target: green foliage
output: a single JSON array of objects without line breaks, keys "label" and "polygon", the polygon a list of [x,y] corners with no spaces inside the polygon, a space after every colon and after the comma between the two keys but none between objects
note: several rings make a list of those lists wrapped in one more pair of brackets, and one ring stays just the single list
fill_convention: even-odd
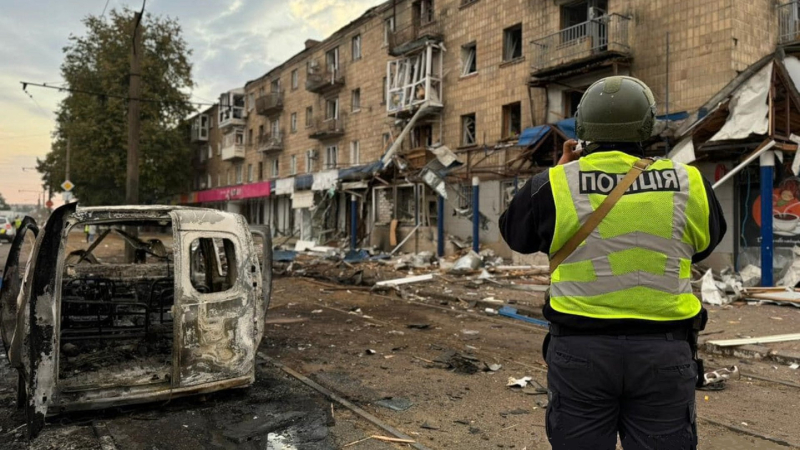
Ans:
[{"label": "green foliage", "polygon": [[6,210],[10,209],[10,207],[7,203],[5,199],[1,193],[0,195],[0,210]]},{"label": "green foliage", "polygon": [[[70,179],[76,186],[73,192],[84,205],[108,205],[125,203],[128,122],[127,118],[130,59],[134,21],[134,12],[126,8],[121,11],[112,10],[106,19],[89,15],[83,22],[87,30],[83,36],[70,35],[70,44],[64,48],[65,59],[60,69],[66,86],[72,89],[106,93],[120,98],[71,93],[60,103],[57,115],[57,128],[51,151],[44,159],[37,161],[37,170],[42,173],[45,184],[55,192],[61,191],[65,171],[67,140],[70,144]],[[188,142],[188,131],[183,120],[194,110],[187,93],[193,86],[189,57],[191,53],[182,37],[180,25],[173,19],[146,15],[141,22],[143,29],[143,53],[141,71],[142,99],[141,108],[140,161],[140,203],[145,204],[158,202],[173,194],[188,190],[191,178],[191,153]]]}]

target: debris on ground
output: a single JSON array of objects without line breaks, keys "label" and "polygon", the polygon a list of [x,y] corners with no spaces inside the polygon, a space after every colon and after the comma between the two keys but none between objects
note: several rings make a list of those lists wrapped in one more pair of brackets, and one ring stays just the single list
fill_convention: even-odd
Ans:
[{"label": "debris on ground", "polygon": [[740,375],[738,367],[734,365],[728,368],[723,368],[704,373],[703,376],[703,386],[699,389],[704,390],[723,390],[725,386],[725,382],[735,376],[738,379]]},{"label": "debris on ground", "polygon": [[452,350],[446,350],[432,361],[439,363],[444,364],[450,369],[454,370],[454,372],[464,374],[476,374],[480,369],[478,363],[480,362],[477,358]]},{"label": "debris on ground", "polygon": [[412,407],[413,403],[409,399],[398,397],[388,397],[375,402],[375,404],[382,407],[396,411],[405,411]]},{"label": "debris on ground", "polygon": [[529,375],[524,377],[520,378],[509,377],[508,380],[507,387],[518,388],[525,388],[532,379]]}]

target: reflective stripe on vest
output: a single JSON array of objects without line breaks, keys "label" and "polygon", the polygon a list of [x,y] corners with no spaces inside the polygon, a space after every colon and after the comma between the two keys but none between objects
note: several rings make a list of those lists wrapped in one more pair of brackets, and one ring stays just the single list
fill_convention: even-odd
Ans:
[{"label": "reflective stripe on vest", "polygon": [[[692,317],[700,311],[700,303],[693,294],[690,281],[692,255],[708,246],[708,205],[702,178],[697,169],[665,160],[655,162],[640,176],[603,221],[590,235],[552,274],[550,306],[561,312],[599,318],[635,318],[649,320],[679,320]],[[550,252],[551,256],[567,241],[588,218],[638,158],[619,152],[599,152],[562,166],[551,168],[550,177],[556,208],[556,230]]]}]

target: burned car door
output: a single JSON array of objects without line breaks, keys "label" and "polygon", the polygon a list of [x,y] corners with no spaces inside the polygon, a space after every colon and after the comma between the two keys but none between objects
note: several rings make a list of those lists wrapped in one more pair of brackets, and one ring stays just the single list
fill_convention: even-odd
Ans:
[{"label": "burned car door", "polygon": [[[26,215],[18,229],[7,257],[3,274],[2,287],[0,287],[0,332],[7,355],[12,360],[12,340],[17,329],[19,308],[18,299],[23,283],[27,264],[32,256],[33,248],[31,241],[35,242],[39,231],[34,219]],[[12,367],[18,367],[18,363],[11,361]]]},{"label": "burned car door", "polygon": [[174,342],[177,359],[173,372],[173,387],[180,388],[243,378],[253,379],[256,344],[255,313],[256,301],[261,295],[261,273],[249,232],[243,217],[237,215],[179,210],[172,212],[176,246],[175,271],[175,337]]},{"label": "burned car door", "polygon": [[56,386],[57,376],[56,339],[55,326],[58,315],[54,292],[61,276],[57,273],[59,259],[63,257],[62,235],[68,216],[74,212],[77,204],[71,203],[60,207],[53,212],[46,223],[43,234],[38,240],[35,251],[35,258],[28,272],[30,283],[30,293],[28,297],[28,322],[27,347],[30,367],[26,381],[27,400],[26,413],[29,439],[35,437],[44,426],[46,413]]},{"label": "burned car door", "polygon": [[256,311],[255,324],[257,333],[256,340],[257,346],[262,338],[265,324],[264,320],[266,316],[270,303],[272,287],[272,248],[271,231],[268,225],[250,225],[250,229],[254,247],[258,258],[262,279],[262,292],[261,301],[256,306]]}]

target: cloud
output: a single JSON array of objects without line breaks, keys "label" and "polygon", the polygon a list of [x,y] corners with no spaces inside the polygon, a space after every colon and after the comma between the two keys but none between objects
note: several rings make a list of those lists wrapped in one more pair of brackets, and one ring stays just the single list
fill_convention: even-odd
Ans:
[{"label": "cloud", "polygon": [[[306,39],[323,39],[384,0],[205,0],[201,2],[190,0],[147,0],[147,11],[157,15],[165,15],[180,21],[185,39],[193,51],[191,58],[194,64],[193,75],[197,85],[193,94],[198,101],[215,101],[221,92],[244,85],[247,81],[257,78],[302,50]],[[7,0],[0,0],[0,42],[4,42],[0,49],[0,191],[11,203],[28,201],[29,195],[15,192],[20,189],[36,189],[42,184],[37,173],[20,169],[33,166],[37,157],[42,158],[50,149],[50,134],[54,128],[54,112],[64,95],[56,91],[28,88],[35,102],[22,91],[19,81],[58,82],[60,78],[59,68],[63,58],[62,49],[67,45],[70,34],[80,35],[85,31],[81,20],[89,14],[100,15],[105,4],[105,0],[42,0],[32,7],[30,3]],[[140,9],[140,0],[129,2],[110,0],[108,10],[128,5],[132,9]]]}]

